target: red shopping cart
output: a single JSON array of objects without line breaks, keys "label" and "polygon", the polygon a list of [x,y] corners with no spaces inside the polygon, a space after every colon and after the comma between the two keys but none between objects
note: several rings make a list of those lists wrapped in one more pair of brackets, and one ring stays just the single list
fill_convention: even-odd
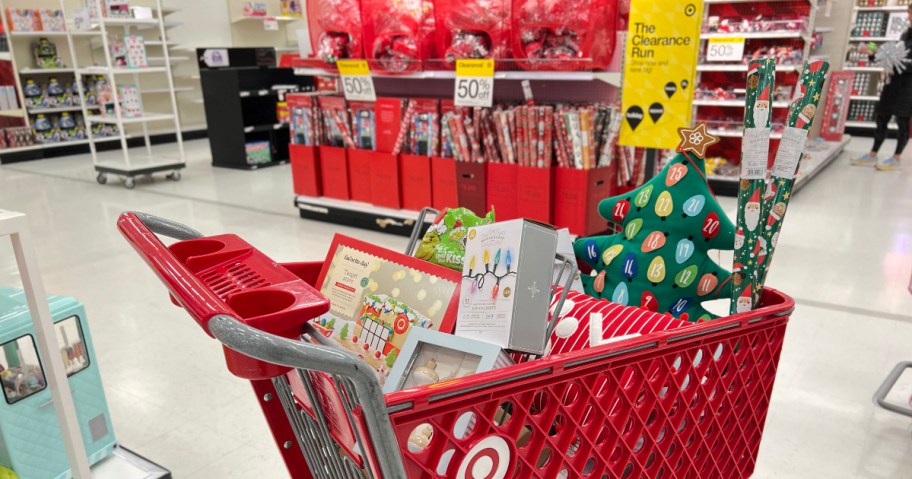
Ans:
[{"label": "red shopping cart", "polygon": [[[353,478],[574,478],[643,477],[734,478],[750,476],[755,466],[788,318],[795,304],[790,297],[766,288],[760,309],[680,329],[639,337],[384,396],[370,367],[347,352],[312,343],[319,335],[306,322],[326,311],[329,303],[312,288],[321,263],[277,264],[235,235],[205,237],[186,226],[140,213],[124,213],[117,222],[122,233],[168,287],[173,299],[224,346],[229,369],[236,375],[250,379],[292,478]],[[166,247],[155,233],[181,240]]]}]

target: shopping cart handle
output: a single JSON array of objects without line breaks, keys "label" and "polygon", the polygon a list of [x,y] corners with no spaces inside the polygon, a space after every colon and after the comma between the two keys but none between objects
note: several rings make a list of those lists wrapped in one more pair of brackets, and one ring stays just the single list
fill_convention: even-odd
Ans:
[{"label": "shopping cart handle", "polygon": [[873,399],[876,404],[885,409],[905,416],[912,417],[912,407],[908,408],[897,405],[887,401],[886,398],[897,382],[907,369],[912,369],[912,361],[899,362],[890,373],[875,393]]},{"label": "shopping cart handle", "polygon": [[155,232],[178,239],[192,239],[202,237],[200,233],[184,225],[148,214],[133,212],[125,212],[118,218],[117,225],[122,234],[144,260],[156,273],[176,300],[200,325],[206,332],[210,334],[207,324],[212,317],[219,314],[233,314],[226,307],[223,301],[193,275],[170,251],[159,239]]},{"label": "shopping cart handle", "polygon": [[217,315],[210,320],[209,328],[214,337],[227,347],[241,354],[265,362],[302,370],[317,371],[348,379],[354,387],[354,400],[361,406],[362,416],[370,439],[369,446],[381,448],[375,456],[382,478],[403,479],[407,477],[391,421],[387,412],[385,399],[375,372],[368,364],[349,352],[339,349],[289,339],[270,334],[250,326],[229,315]]}]

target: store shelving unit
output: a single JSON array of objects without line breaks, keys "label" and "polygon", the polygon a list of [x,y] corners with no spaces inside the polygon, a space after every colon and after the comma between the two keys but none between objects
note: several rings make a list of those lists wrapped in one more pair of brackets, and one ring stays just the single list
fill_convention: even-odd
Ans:
[{"label": "store shelving unit", "polygon": [[[817,28],[815,24],[818,8],[816,2],[805,0],[780,0],[772,1],[738,0],[734,1],[706,0],[704,10],[704,31],[701,35],[701,60],[697,67],[698,75],[697,84],[702,89],[723,88],[734,92],[736,97],[742,97],[748,69],[747,63],[724,62],[716,63],[707,62],[704,54],[710,40],[717,38],[745,38],[744,54],[749,55],[758,49],[784,45],[801,51],[801,60],[791,65],[776,65],[776,87],[783,87],[781,94],[773,98],[773,123],[784,123],[792,93],[799,77],[799,70],[804,61],[812,61],[811,46],[814,36],[832,32],[833,28]],[[744,32],[709,32],[710,17],[716,17],[722,20],[728,18],[754,18],[759,16],[765,20],[776,17],[789,18],[806,18],[805,22],[797,24],[801,28],[778,31]],[[723,120],[739,125],[743,117],[744,99],[694,99],[694,118],[698,121]],[[722,139],[721,144],[713,148],[731,161],[739,158],[743,130],[729,127],[724,129],[714,128],[709,131]],[[736,194],[738,178],[712,176],[708,178],[712,187],[717,194]],[[782,132],[774,132],[771,136],[773,143],[771,151],[776,151]],[[824,166],[829,162],[819,162]]]},{"label": "store shelving unit", "polygon": [[[257,47],[272,46],[279,53],[294,53],[298,51],[297,40],[295,30],[308,28],[306,24],[306,17],[282,15],[280,0],[268,0],[262,1],[266,6],[266,16],[244,16],[244,9],[247,0],[227,0],[232,40],[232,47]],[[278,30],[266,30],[264,24],[266,18],[275,19],[278,24]],[[308,2],[299,2],[303,6]]]},{"label": "store shelving unit", "polygon": [[[101,35],[105,64],[79,70],[81,74],[103,75],[111,86],[114,104],[119,106],[121,101],[118,80],[119,76],[130,75],[135,86],[142,93],[140,76],[150,74],[158,74],[165,77],[169,96],[169,111],[160,113],[143,111],[142,116],[126,118],[120,108],[114,108],[113,114],[91,114],[86,110],[83,115],[86,120],[87,127],[93,124],[116,124],[124,161],[99,159],[92,128],[86,128],[98,182],[105,185],[109,174],[122,177],[124,186],[129,189],[135,188],[135,177],[164,171],[168,171],[167,179],[180,180],[180,171],[185,165],[183,141],[168,48],[162,48],[165,61],[164,66],[137,68],[116,67],[112,62],[112,52],[109,43],[109,27],[123,32],[124,36],[131,34],[133,28],[157,28],[161,39],[167,39],[163,8],[160,0],[156,0],[153,10],[154,19],[113,18],[99,18],[97,25],[92,25]],[[155,122],[172,122],[178,150],[177,156],[166,156],[154,154],[148,124]],[[143,145],[140,155],[132,152],[128,144],[126,127],[131,124],[141,125]],[[96,0],[99,12],[104,8],[104,0]]]},{"label": "store shelving unit", "polygon": [[[276,105],[283,87],[294,86],[303,91],[309,91],[314,85],[313,79],[296,76],[291,69],[274,67],[275,52],[271,49],[233,48],[228,50],[231,67],[210,67],[201,59],[198,64],[200,71],[210,144],[214,166],[238,169],[252,170],[289,163],[290,133],[287,124],[279,122]],[[249,143],[269,141],[272,161],[261,164],[248,164],[245,145]],[[258,59],[271,58],[272,64],[258,64]],[[196,56],[202,59],[205,49],[200,49]]]},{"label": "store shelving unit", "polygon": [[[67,19],[65,32],[7,32],[10,52],[0,52],[0,61],[10,61],[15,72],[15,84],[20,108],[0,112],[0,116],[24,119],[22,126],[31,127],[37,114],[76,113],[83,109],[77,105],[59,108],[25,108],[22,86],[28,78],[44,84],[51,77],[56,77],[63,83],[67,83],[84,74],[104,75],[108,73],[106,67],[96,66],[106,64],[101,56],[105,51],[105,42],[102,36],[102,25],[94,24],[89,30],[76,30],[70,18],[74,8],[83,6],[84,1],[64,0],[0,0],[0,18],[4,25],[9,25],[6,16],[8,8],[45,8],[62,10]],[[91,151],[87,147],[90,143],[87,138],[11,148],[0,149],[0,163],[40,158],[56,154],[68,154]],[[127,19],[107,18],[104,23],[112,28],[120,29],[126,27],[138,30],[142,29],[147,37],[154,38],[145,42],[147,47],[173,49],[178,47],[164,40],[157,19]],[[59,56],[65,63],[65,67],[42,69],[32,66],[30,45],[40,38],[47,38],[57,46]],[[126,74],[141,73],[150,80],[155,81],[150,74],[155,74],[161,78],[166,70],[162,54],[151,53],[149,57],[153,62],[150,69],[117,70],[112,73],[121,78]],[[159,79],[153,88],[142,93],[157,93],[160,100],[144,100],[144,104],[152,103],[154,108],[166,108],[158,105],[166,100],[162,97],[172,91],[168,84]],[[138,123],[124,133],[134,147],[143,138]],[[198,82],[189,82],[173,89],[175,93],[185,92],[189,95],[198,90]],[[120,138],[103,137],[95,139],[94,143],[107,145],[104,149],[110,149],[113,145],[112,141]],[[188,56],[174,56],[169,61],[171,65],[189,60]],[[174,129],[155,130],[155,135],[174,135]],[[161,15],[166,15],[180,10],[175,8],[162,7]],[[97,112],[98,106],[86,105],[87,113]],[[153,0],[141,0],[135,3],[148,4]],[[204,131],[204,126],[193,127]],[[169,28],[169,22],[165,22],[165,29]]]},{"label": "store shelving unit", "polygon": [[[909,7],[908,5],[899,5],[897,0],[887,0],[886,5],[878,6],[866,6],[858,5],[854,6],[851,15],[851,34],[848,38],[845,51],[846,70],[855,72],[857,77],[862,76],[855,82],[861,88],[853,88],[853,94],[850,98],[850,115],[846,124],[846,129],[854,135],[872,136],[876,125],[869,113],[873,113],[873,109],[862,104],[870,104],[879,100],[879,95],[885,76],[885,69],[873,65],[865,59],[857,63],[853,62],[854,53],[860,44],[869,42],[877,44],[898,41],[900,36],[895,32],[890,36],[888,30],[891,15],[903,16]],[[882,29],[869,30],[865,29],[866,25],[860,24],[858,16],[871,14],[884,16]],[[889,129],[893,131],[897,129],[896,124],[891,122]],[[859,107],[856,115],[852,115],[854,107]]]}]

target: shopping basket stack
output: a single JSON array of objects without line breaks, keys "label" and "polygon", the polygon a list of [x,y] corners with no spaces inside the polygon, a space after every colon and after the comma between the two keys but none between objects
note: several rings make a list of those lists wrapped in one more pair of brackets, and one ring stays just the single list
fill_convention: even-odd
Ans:
[{"label": "shopping basket stack", "polygon": [[[296,339],[308,332],[307,320],[322,314],[329,305],[312,287],[321,263],[278,265],[235,235],[206,238],[185,226],[143,214],[126,212],[117,223],[121,231],[167,286],[175,300],[225,346],[231,372],[251,380],[276,441],[293,478],[539,478],[657,478],[661,477],[726,478],[749,477],[754,470],[789,314],[794,300],[772,289],[765,289],[760,309],[672,331],[657,333],[383,396],[373,372],[357,358],[345,352]],[[184,240],[166,248],[153,232]],[[236,301],[237,296],[263,299],[259,301]]]}]

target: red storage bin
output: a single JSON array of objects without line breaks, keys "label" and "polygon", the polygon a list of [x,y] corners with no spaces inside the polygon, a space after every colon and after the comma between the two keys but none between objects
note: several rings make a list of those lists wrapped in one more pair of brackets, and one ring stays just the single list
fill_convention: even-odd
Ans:
[{"label": "red storage bin", "polygon": [[435,4],[436,27],[435,31],[436,53],[440,56],[429,62],[433,69],[454,69],[456,59],[503,59],[510,58],[509,16],[510,0],[438,0]]},{"label": "red storage bin", "polygon": [[297,144],[290,144],[289,148],[294,194],[299,195],[317,197],[322,195],[320,168],[318,152],[316,147]]},{"label": "red storage bin", "polygon": [[399,161],[400,170],[402,209],[419,211],[432,204],[431,157],[402,154]]},{"label": "red storage bin", "polygon": [[362,0],[364,51],[371,65],[372,70],[387,73],[407,73],[421,70],[423,60],[429,58],[427,49],[433,44],[433,17],[432,4],[428,4],[428,11],[424,11],[425,4],[424,0]]},{"label": "red storage bin", "polygon": [[616,2],[611,0],[568,0],[552,2],[542,2],[538,0],[512,0],[512,54],[521,68],[529,70],[552,70],[565,71],[603,69],[609,66],[615,46],[617,13]]},{"label": "red storage bin", "polygon": [[360,4],[359,0],[308,0],[307,7],[308,28],[314,52],[314,57],[304,60],[308,66],[323,68],[329,71],[337,71],[335,61],[339,59],[359,59],[364,58]]},{"label": "red storage bin", "polygon": [[486,172],[485,163],[465,162],[455,162],[456,168],[456,181],[458,192],[459,207],[464,207],[469,209],[478,215],[484,215],[488,210],[488,204],[486,196]]},{"label": "red storage bin", "polygon": [[518,166],[516,186],[517,194],[517,206],[518,216],[547,224],[551,224],[553,217],[552,213],[554,198],[554,181],[553,168],[547,167],[546,168],[525,166]]},{"label": "red storage bin", "polygon": [[431,161],[432,206],[436,209],[442,211],[448,208],[454,208],[459,206],[459,197],[456,176],[456,163],[454,159],[434,156]]},{"label": "red storage bin", "polygon": [[401,209],[398,156],[393,154],[389,153],[372,152],[371,155],[371,201],[374,205],[394,209]]},{"label": "red storage bin", "polygon": [[323,196],[331,198],[346,200],[350,200],[347,159],[347,150],[339,147],[325,146],[318,146]]},{"label": "red storage bin", "polygon": [[372,168],[371,166],[374,152],[369,150],[355,149],[348,149],[348,174],[350,195],[352,200],[371,203],[373,201],[372,190]]},{"label": "red storage bin", "polygon": [[[502,163],[487,163],[486,180],[486,191],[487,203],[495,209],[497,221],[502,221],[519,218],[521,214],[518,208],[517,179],[518,165]],[[474,210],[478,215],[484,214],[485,209],[479,210]]]},{"label": "red storage bin", "polygon": [[581,169],[559,167],[555,168],[554,219],[555,226],[569,228],[571,234],[585,236],[606,231],[608,222],[598,214],[598,204],[600,200],[612,196],[615,190],[614,183],[614,167],[604,167],[585,170]]}]

